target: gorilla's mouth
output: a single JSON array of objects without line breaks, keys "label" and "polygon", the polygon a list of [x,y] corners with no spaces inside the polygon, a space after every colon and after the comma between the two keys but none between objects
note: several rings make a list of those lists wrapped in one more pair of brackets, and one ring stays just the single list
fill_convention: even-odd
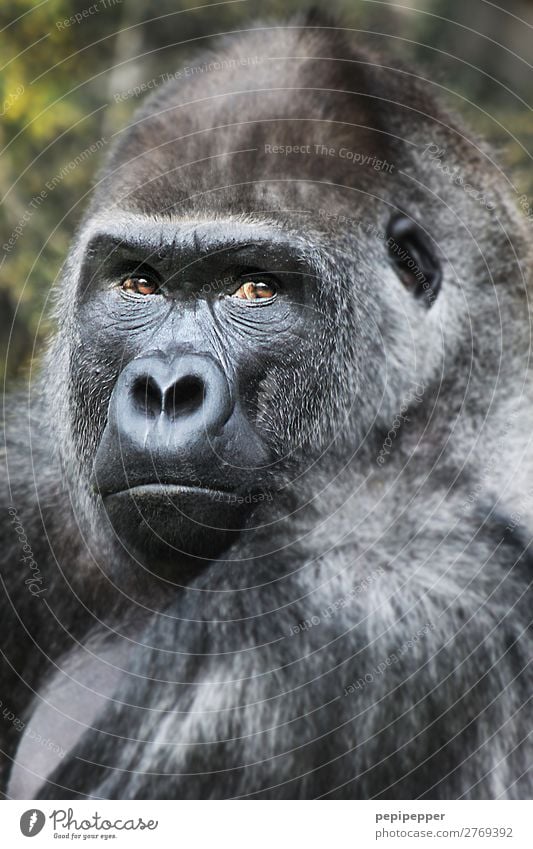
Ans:
[{"label": "gorilla's mouth", "polygon": [[155,567],[159,562],[179,562],[180,555],[207,560],[214,559],[233,543],[237,534],[242,530],[255,499],[252,492],[240,492],[194,485],[187,483],[152,481],[133,485],[129,487],[102,495],[102,503],[115,534],[124,546],[151,568]]},{"label": "gorilla's mouth", "polygon": [[145,483],[139,483],[114,491],[101,493],[104,500],[111,497],[129,494],[136,498],[151,497],[170,498],[182,495],[186,497],[191,497],[216,499],[222,501],[235,502],[241,497],[236,491],[200,486],[189,483],[158,481],[149,481]]}]

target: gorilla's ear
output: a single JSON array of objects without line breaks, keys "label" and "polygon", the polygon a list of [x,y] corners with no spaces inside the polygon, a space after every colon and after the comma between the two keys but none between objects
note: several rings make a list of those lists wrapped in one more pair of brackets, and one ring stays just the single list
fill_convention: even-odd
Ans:
[{"label": "gorilla's ear", "polygon": [[426,306],[430,307],[434,302],[439,292],[442,274],[440,263],[431,239],[425,231],[410,217],[402,213],[395,213],[390,219],[387,229],[387,245],[391,261],[404,286],[412,292],[415,297],[424,299]]}]

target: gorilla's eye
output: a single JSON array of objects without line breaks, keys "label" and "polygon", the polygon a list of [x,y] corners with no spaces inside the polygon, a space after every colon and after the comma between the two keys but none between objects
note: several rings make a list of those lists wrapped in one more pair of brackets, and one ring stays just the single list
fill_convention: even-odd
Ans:
[{"label": "gorilla's eye", "polygon": [[142,295],[152,295],[157,293],[160,285],[155,281],[148,278],[142,275],[131,275],[122,280],[121,285],[122,290]]},{"label": "gorilla's eye", "polygon": [[270,280],[254,280],[250,279],[242,283],[236,291],[232,295],[232,297],[248,302],[271,302],[276,296],[277,292],[275,284]]}]

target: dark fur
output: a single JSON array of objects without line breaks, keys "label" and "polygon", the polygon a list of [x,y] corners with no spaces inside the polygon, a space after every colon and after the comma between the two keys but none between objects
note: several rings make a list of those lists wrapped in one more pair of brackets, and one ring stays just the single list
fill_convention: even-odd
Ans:
[{"label": "dark fur", "polygon": [[[528,384],[529,327],[526,305],[527,240],[504,178],[491,157],[433,99],[432,84],[312,23],[250,32],[196,64],[227,56],[265,57],[261,63],[172,82],[147,101],[117,145],[103,174],[58,288],[58,331],[30,397],[9,398],[6,461],[8,486],[0,531],[4,591],[0,621],[3,705],[26,724],[63,655],[77,655],[81,688],[92,688],[83,675],[83,656],[131,639],[126,675],[108,706],[40,791],[41,798],[206,798],[235,797],[528,798],[533,790],[530,732],[532,565],[527,549],[533,518],[528,440],[533,410]],[[217,219],[282,227],[307,254],[320,281],[315,329],[310,319],[302,362],[289,371],[277,363],[265,385],[261,425],[281,454],[293,449],[305,472],[259,508],[254,519],[265,527],[244,534],[222,560],[170,584],[135,565],[98,519],[89,477],[116,373],[77,323],[78,278],[86,235],[96,220],[147,213],[174,219]],[[398,209],[414,217],[434,240],[444,270],[441,292],[431,308],[413,297],[396,277],[383,240],[364,233],[347,219],[360,219],[382,231]],[[391,174],[355,165],[337,156],[277,156],[264,153],[264,143],[342,146],[393,162]],[[431,142],[447,149],[446,162],[494,200],[492,213],[445,177],[422,151]],[[42,576],[43,594],[32,598],[8,506],[14,505]],[[397,432],[385,463],[376,462],[387,433],[415,383],[426,387]],[[0,725],[5,792],[22,731],[5,718]]]}]

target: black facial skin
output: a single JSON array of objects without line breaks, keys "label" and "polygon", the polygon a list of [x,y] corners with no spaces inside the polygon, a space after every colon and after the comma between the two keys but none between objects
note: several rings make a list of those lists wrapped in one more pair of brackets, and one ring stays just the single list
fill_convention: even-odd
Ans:
[{"label": "black facial skin", "polygon": [[[80,324],[84,349],[94,347],[94,337],[99,339],[98,356],[117,374],[109,402],[107,420],[94,461],[93,483],[118,537],[128,550],[154,567],[187,555],[206,561],[220,554],[242,529],[257,498],[274,496],[270,492],[275,454],[260,423],[261,383],[277,362],[287,371],[303,349],[297,333],[305,321],[305,306],[312,298],[305,272],[289,241],[280,241],[279,234],[255,232],[252,243],[247,233],[206,224],[169,231],[166,242],[151,243],[145,226],[123,232],[97,233],[90,241],[81,282]],[[270,297],[247,300],[235,296],[247,280],[265,288]],[[143,279],[146,294],[124,289],[123,280]]]}]

